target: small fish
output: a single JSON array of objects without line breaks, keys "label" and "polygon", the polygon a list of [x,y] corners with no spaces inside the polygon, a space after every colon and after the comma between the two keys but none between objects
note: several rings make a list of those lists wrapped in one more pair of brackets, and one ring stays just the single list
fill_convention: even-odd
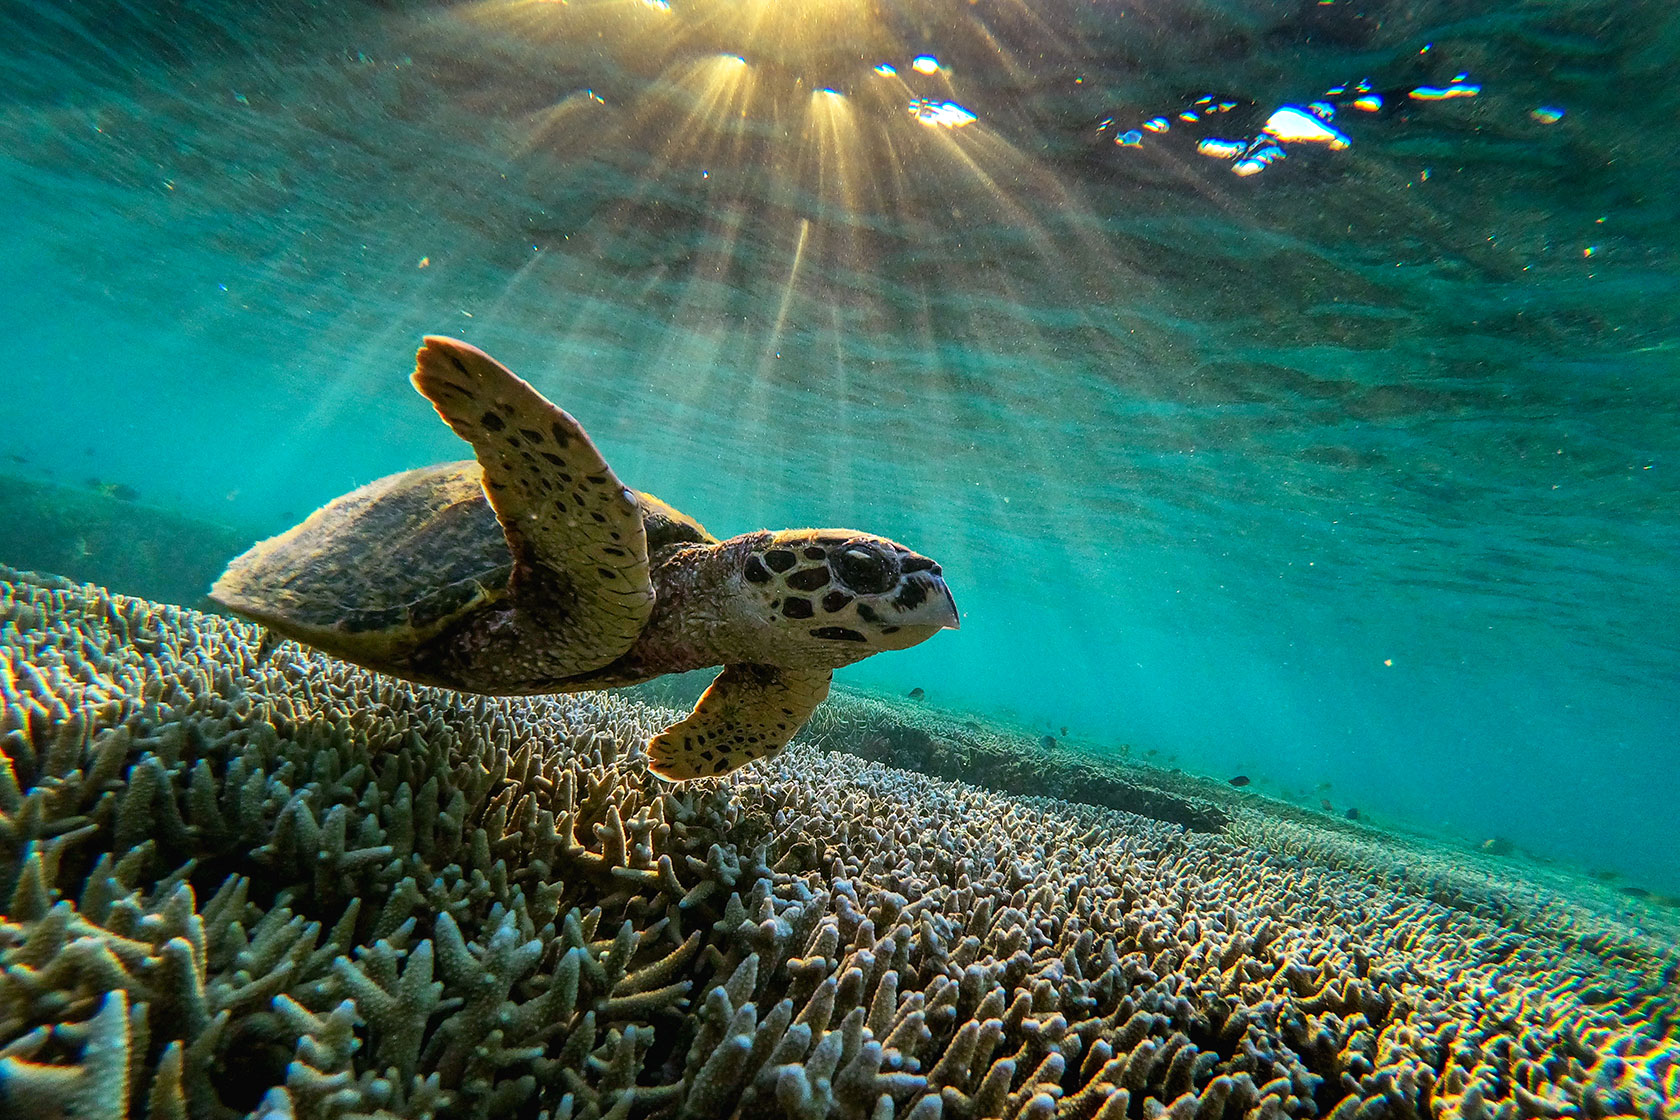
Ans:
[{"label": "small fish", "polygon": [[1327,799],[1321,799],[1320,804],[1321,808],[1325,811],[1333,811],[1333,804]]},{"label": "small fish", "polygon": [[1060,729],[1060,732],[1063,738],[1067,737],[1069,733],[1069,728],[1063,725]]},{"label": "small fish", "polygon": [[925,690],[921,687],[914,687],[907,693],[909,699],[916,700],[922,700],[925,696]]},{"label": "small fish", "polygon": [[1350,807],[1344,815],[1347,820],[1356,821],[1361,819],[1360,811],[1356,808]]},{"label": "small fish", "polygon": [[1057,742],[1056,738],[1047,734],[1042,737],[1041,744],[1046,750],[1054,750],[1057,746]]},{"label": "small fish", "polygon": [[1238,788],[1250,785],[1251,780],[1248,775],[1240,774],[1228,779],[1228,784]]}]

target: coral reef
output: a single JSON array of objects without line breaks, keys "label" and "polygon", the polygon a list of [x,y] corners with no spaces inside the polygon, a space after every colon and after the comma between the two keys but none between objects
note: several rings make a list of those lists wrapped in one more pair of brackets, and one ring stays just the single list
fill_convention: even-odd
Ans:
[{"label": "coral reef", "polygon": [[[1009,793],[1054,797],[1122,810],[1204,832],[1215,832],[1287,855],[1297,853],[1353,874],[1370,874],[1391,887],[1425,895],[1443,903],[1493,915],[1522,929],[1555,923],[1564,898],[1585,892],[1599,909],[1624,907],[1628,898],[1643,899],[1665,908],[1680,909],[1680,899],[1627,884],[1609,890],[1582,882],[1580,875],[1529,858],[1519,869],[1487,856],[1512,857],[1513,849],[1483,844],[1478,851],[1452,850],[1442,859],[1441,844],[1450,840],[1376,830],[1358,813],[1335,815],[1244,791],[1243,785],[1144,762],[1091,753],[1063,742],[1050,748],[1037,733],[989,725],[913,702],[899,701],[836,686],[805,729],[806,739],[823,748]],[[709,678],[704,673],[697,682],[665,677],[634,689],[635,694],[679,708],[691,705]],[[1600,884],[1615,884],[1620,876],[1600,871],[1587,873]],[[1571,924],[1594,921],[1590,913],[1570,913]],[[1515,878],[1540,890],[1515,889]]]},{"label": "coral reef", "polygon": [[1508,907],[1473,905],[1481,880],[1465,871],[1446,901],[1431,896],[1441,877],[1391,869],[1351,838],[1239,813],[1215,831],[1085,804],[986,790],[803,744],[735,776],[677,787],[650,777],[638,743],[671,714],[605,695],[491,701],[405,685],[284,644],[263,658],[256,627],[0,569],[0,1115],[345,1120],[352,1118],[1048,1117],[1204,1120],[1673,1116],[1680,1105],[1680,979],[1672,934],[1512,887]]}]

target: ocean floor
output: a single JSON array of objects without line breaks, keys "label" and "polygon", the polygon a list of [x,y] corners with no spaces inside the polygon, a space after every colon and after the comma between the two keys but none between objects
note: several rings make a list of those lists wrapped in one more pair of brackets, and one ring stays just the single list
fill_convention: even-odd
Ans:
[{"label": "ocean floor", "polygon": [[673,711],[613,694],[494,701],[406,685],[285,644],[260,659],[257,627],[9,569],[0,570],[0,900],[0,1115],[162,1117],[1077,1117],[1260,1120],[1291,1118],[1680,1116],[1680,922],[1671,908],[1556,869],[1380,832],[1166,770],[1099,764],[918,708],[842,694],[787,752],[723,779],[675,787],[650,776],[639,746]]},{"label": "ocean floor", "polygon": [[127,593],[171,603],[207,606],[206,592],[228,560],[248,546],[255,533],[188,517],[158,506],[128,486],[90,477],[78,485],[0,472],[0,524],[6,527],[5,551],[0,561],[25,569],[61,573]]}]

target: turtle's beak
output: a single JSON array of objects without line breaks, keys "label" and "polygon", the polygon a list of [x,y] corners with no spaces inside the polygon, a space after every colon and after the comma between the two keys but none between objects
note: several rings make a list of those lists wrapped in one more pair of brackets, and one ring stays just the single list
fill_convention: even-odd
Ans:
[{"label": "turtle's beak", "polygon": [[925,593],[921,603],[911,611],[900,616],[901,625],[926,626],[935,629],[961,629],[960,616],[953,598],[945,582],[940,576],[929,573],[916,573],[911,579],[924,585]]},{"label": "turtle's beak", "polygon": [[960,616],[953,598],[944,580],[938,579],[938,587],[939,597],[947,613],[946,620],[941,623],[942,627],[957,630],[961,628]]}]

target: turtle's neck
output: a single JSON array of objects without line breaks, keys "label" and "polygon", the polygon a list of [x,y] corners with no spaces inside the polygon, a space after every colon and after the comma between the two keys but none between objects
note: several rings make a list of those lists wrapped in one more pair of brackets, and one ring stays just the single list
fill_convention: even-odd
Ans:
[{"label": "turtle's neck", "polygon": [[713,544],[687,543],[669,546],[650,556],[650,575],[655,591],[654,608],[642,635],[621,660],[627,669],[632,663],[654,675],[703,668],[752,658],[753,634],[739,615],[731,587],[732,576],[741,570],[741,554],[752,547],[751,535]]}]

